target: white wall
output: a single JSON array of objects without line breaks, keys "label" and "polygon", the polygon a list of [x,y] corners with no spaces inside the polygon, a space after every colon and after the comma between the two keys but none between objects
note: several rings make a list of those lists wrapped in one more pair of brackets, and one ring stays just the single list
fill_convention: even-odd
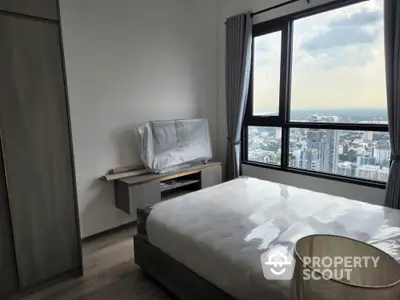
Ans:
[{"label": "white wall", "polygon": [[98,178],[111,168],[139,163],[138,140],[134,130],[137,126],[149,120],[200,117],[208,117],[215,154],[218,153],[217,136],[217,34],[217,14],[215,1],[211,0],[112,0],[61,0],[61,17],[71,115],[72,130],[82,238],[132,221],[130,217],[114,207],[113,184],[105,182],[101,182]]},{"label": "white wall", "polygon": [[[285,0],[145,0],[60,0],[61,18],[67,73],[79,206],[82,238],[134,220],[114,207],[113,184],[99,181],[99,177],[111,168],[139,163],[138,143],[135,128],[148,120],[199,117],[205,117],[209,119],[215,158],[224,161],[226,146],[225,85],[225,28],[224,23],[227,18],[240,12],[261,10]],[[339,191],[341,196],[378,203],[383,200],[383,191],[308,177],[245,166],[245,174],[335,194]],[[258,16],[256,22],[267,20],[310,7],[305,0]],[[313,6],[332,0],[312,0]]]},{"label": "white wall", "polygon": [[[385,191],[381,189],[372,188],[358,185],[350,184],[312,177],[245,165],[243,165],[244,175],[286,184],[308,189],[376,204],[383,205],[384,201]],[[219,7],[218,38],[218,55],[219,67],[218,78],[219,86],[225,88],[225,27],[224,22],[229,17],[247,11],[255,12],[286,1],[287,0],[220,0]],[[310,5],[306,0],[301,1],[267,12],[256,17],[254,21],[256,23],[269,20],[300,11],[335,0],[312,0]],[[218,93],[219,105],[218,129],[219,141],[219,157],[225,162],[226,139],[225,90],[220,88]]]}]

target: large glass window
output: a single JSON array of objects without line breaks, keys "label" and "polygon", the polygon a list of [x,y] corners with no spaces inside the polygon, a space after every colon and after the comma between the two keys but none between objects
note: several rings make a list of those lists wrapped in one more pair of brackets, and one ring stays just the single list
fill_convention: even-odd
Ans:
[{"label": "large glass window", "polygon": [[311,120],[315,122],[356,123],[366,122],[375,123],[387,122],[384,43],[383,1],[369,1],[315,15],[293,21],[293,50],[291,100],[291,120],[297,121]]},{"label": "large glass window", "polygon": [[282,128],[276,127],[264,127],[250,126],[248,130],[249,141],[248,144],[248,160],[253,162],[270,164],[273,165],[281,165],[281,150]]},{"label": "large glass window", "polygon": [[355,131],[345,130],[331,130],[317,129],[291,128],[290,132],[288,161],[289,167],[293,168],[357,178],[371,180],[386,182],[388,180],[390,160],[390,145],[388,132]]},{"label": "large glass window", "polygon": [[280,66],[281,68],[281,45],[282,35],[280,31],[260,36],[254,38],[254,50],[253,89],[254,93],[253,110],[254,115],[263,116],[277,116],[279,112]]},{"label": "large glass window", "polygon": [[245,162],[263,164],[284,170],[323,176],[367,184],[374,182],[378,185],[387,181],[391,159],[386,98],[383,8],[383,0],[371,0],[346,6],[335,3],[326,7],[326,11],[317,14],[311,11],[284,19],[254,25],[254,36],[253,82],[245,122]]}]

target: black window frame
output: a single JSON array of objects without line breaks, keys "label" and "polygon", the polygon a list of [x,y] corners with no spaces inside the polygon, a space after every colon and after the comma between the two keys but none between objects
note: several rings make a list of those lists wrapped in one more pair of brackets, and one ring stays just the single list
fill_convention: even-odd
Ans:
[{"label": "black window frame", "polygon": [[[364,2],[368,0],[340,0],[323,5],[273,20],[253,25],[253,39],[257,37],[278,31],[282,31],[281,56],[280,83],[279,110],[279,116],[253,116],[253,94],[254,64],[252,60],[251,80],[249,89],[247,105],[242,130],[242,164],[255,166],[270,169],[327,179],[349,183],[384,189],[386,188],[386,183],[364,179],[295,168],[290,168],[288,159],[289,153],[289,133],[291,128],[297,128],[331,130],[342,130],[388,132],[388,125],[382,124],[332,123],[302,122],[291,122],[290,117],[292,62],[293,54],[293,25],[294,21],[314,15],[343,7]],[[273,127],[278,127],[282,128],[282,132],[281,165],[276,165],[253,162],[248,160],[248,126]],[[254,53],[254,42],[252,52]]]}]

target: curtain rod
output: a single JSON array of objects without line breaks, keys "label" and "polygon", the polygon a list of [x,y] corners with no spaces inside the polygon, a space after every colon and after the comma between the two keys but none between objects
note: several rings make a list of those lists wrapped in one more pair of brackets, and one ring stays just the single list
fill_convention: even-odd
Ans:
[{"label": "curtain rod", "polygon": [[[285,2],[284,2],[268,8],[261,10],[251,14],[251,16],[255,16],[269,11],[277,8],[281,7],[297,2],[302,1],[300,0],[290,0]],[[306,0],[309,5],[311,1],[312,0]],[[366,1],[368,0],[364,0]],[[226,25],[226,22],[225,23]]]},{"label": "curtain rod", "polygon": [[[290,0],[285,2],[284,2],[268,8],[261,10],[251,14],[253,16],[255,16],[266,12],[277,8],[281,7],[297,2],[302,1],[300,0]],[[310,3],[310,0],[307,0],[308,3]]]}]

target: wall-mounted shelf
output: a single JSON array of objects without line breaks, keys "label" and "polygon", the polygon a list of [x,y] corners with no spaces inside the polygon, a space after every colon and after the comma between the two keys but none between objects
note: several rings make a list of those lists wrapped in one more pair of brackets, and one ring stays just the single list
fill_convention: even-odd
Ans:
[{"label": "wall-mounted shelf", "polygon": [[115,180],[115,206],[130,215],[135,216],[137,208],[143,208],[179,196],[208,187],[222,183],[222,170],[221,163],[215,162],[200,165],[165,174],[148,174]]}]

